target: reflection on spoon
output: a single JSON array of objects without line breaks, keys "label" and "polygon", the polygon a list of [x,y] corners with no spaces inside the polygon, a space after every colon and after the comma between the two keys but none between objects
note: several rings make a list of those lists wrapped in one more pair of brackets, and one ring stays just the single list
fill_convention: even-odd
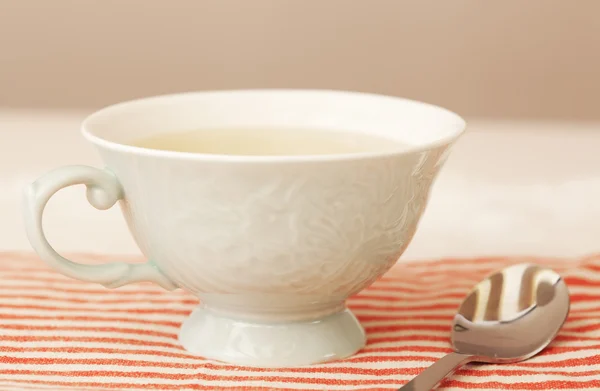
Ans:
[{"label": "reflection on spoon", "polygon": [[506,268],[493,274],[479,283],[464,300],[454,319],[451,334],[452,344],[455,351],[442,358],[401,388],[400,391],[428,391],[434,388],[448,375],[461,365],[472,361],[491,363],[512,363],[528,359],[543,350],[554,338],[566,320],[570,305],[570,297],[564,280],[553,270],[530,264],[518,264]]}]

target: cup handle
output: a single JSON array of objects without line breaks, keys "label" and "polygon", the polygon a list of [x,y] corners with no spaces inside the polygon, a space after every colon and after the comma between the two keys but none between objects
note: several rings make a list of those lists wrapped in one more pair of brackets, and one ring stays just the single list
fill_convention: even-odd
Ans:
[{"label": "cup handle", "polygon": [[165,276],[151,261],[143,264],[135,264],[120,262],[97,265],[80,264],[69,260],[58,254],[52,247],[45,236],[42,225],[42,218],[44,209],[48,201],[57,191],[69,186],[83,184],[87,187],[87,198],[90,204],[100,210],[105,210],[111,207],[119,200],[123,198],[123,190],[115,175],[109,171],[87,166],[68,166],[53,170],[26,187],[25,194],[24,216],[27,234],[32,247],[43,260],[59,272],[69,277],[88,282],[98,283],[108,288],[116,288],[131,283],[145,281],[154,282],[168,290],[177,289],[176,285]]}]

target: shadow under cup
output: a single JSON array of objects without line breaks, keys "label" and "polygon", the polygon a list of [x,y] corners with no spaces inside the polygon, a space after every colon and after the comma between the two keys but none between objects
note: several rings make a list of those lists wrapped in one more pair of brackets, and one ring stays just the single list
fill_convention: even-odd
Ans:
[{"label": "shadow under cup", "polygon": [[[42,259],[67,276],[112,287],[140,281],[153,281],[168,289],[182,288],[198,296],[202,303],[182,325],[180,340],[186,350],[208,358],[250,366],[299,366],[350,356],[366,344],[363,328],[345,305],[346,298],[362,290],[391,268],[410,242],[427,202],[429,190],[453,142],[463,133],[466,124],[459,116],[442,108],[405,99],[360,93],[310,90],[243,90],[190,93],[149,98],[114,105],[93,114],[83,122],[83,135],[97,147],[107,169],[78,166],[63,167],[50,172],[26,188],[25,219],[30,242]],[[378,151],[319,155],[257,156],[202,154],[141,148],[128,145],[132,140],[171,131],[226,128],[312,129],[335,132],[356,132],[390,139],[403,147]],[[148,262],[144,264],[81,265],[67,260],[55,252],[45,238],[41,225],[42,212],[50,197],[63,187],[85,183],[90,204],[104,210],[118,202],[131,232]]]}]

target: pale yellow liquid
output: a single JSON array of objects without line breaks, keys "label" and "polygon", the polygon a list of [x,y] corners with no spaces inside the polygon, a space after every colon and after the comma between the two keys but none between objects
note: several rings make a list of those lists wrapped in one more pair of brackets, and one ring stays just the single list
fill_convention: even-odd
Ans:
[{"label": "pale yellow liquid", "polygon": [[151,149],[208,154],[257,156],[280,155],[313,155],[336,154],[359,153],[396,150],[402,148],[402,144],[394,140],[359,133],[309,130],[273,129],[250,129],[226,128],[224,129],[187,131],[183,132],[167,132],[154,135],[149,137],[133,140],[130,145]]}]

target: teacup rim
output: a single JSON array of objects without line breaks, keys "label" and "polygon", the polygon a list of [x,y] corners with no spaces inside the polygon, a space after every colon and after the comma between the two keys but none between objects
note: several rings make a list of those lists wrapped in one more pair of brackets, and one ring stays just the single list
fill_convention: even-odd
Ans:
[{"label": "teacup rim", "polygon": [[[259,89],[230,89],[190,91],[149,96],[118,102],[99,109],[90,114],[82,121],[81,132],[84,138],[96,146],[110,150],[138,155],[184,160],[241,163],[290,163],[347,161],[366,160],[410,155],[429,151],[444,146],[451,145],[462,136],[466,129],[467,123],[465,119],[455,112],[441,106],[417,100],[397,96],[375,93],[345,90],[323,89],[314,89],[263,88]],[[111,141],[96,135],[89,128],[89,124],[97,118],[122,107],[145,103],[156,100],[183,98],[192,95],[251,93],[320,93],[392,99],[401,102],[415,104],[445,113],[454,119],[456,126],[453,133],[437,140],[409,146],[403,145],[402,149],[394,150],[324,154],[274,155],[243,155],[211,154],[152,149]]]}]

